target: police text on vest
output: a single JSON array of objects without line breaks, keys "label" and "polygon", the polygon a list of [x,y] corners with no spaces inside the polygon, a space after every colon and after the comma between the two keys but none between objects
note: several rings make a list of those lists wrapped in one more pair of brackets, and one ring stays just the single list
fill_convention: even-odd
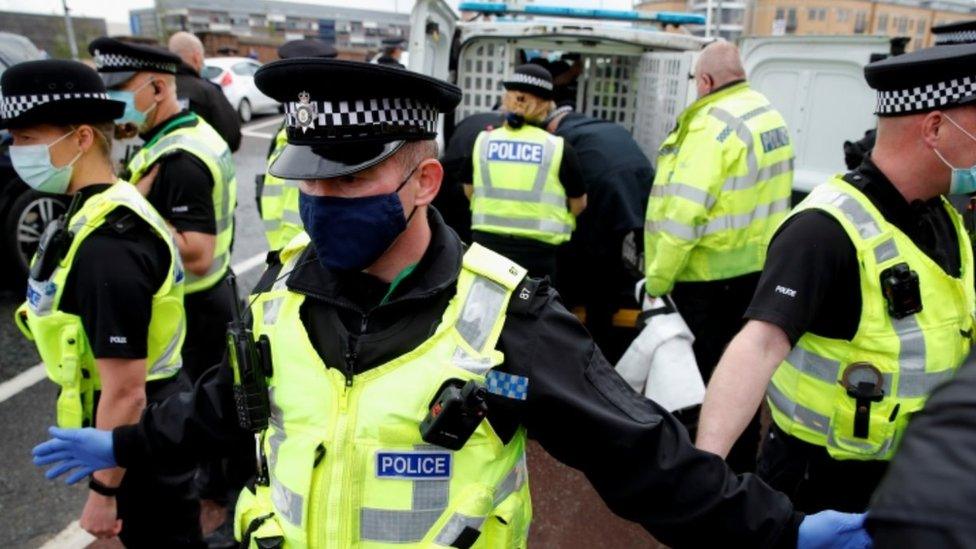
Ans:
[{"label": "police text on vest", "polygon": [[436,480],[449,479],[451,475],[451,468],[452,454],[448,452],[426,451],[418,451],[414,452],[377,452],[376,457],[376,476],[380,478],[395,478],[415,480]]},{"label": "police text on vest", "polygon": [[541,164],[543,155],[543,145],[535,143],[530,143],[511,141],[490,141],[488,145],[488,152],[487,156],[489,161],[498,161],[519,162]]}]

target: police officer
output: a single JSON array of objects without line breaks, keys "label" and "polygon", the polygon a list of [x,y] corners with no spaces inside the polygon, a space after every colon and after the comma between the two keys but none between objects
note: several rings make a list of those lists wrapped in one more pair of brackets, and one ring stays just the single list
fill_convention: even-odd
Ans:
[{"label": "police officer", "polygon": [[958,215],[943,196],[976,191],[971,166],[976,164],[976,93],[968,83],[976,77],[976,45],[933,47],[867,65],[864,72],[869,85],[877,91],[878,143],[859,168],[818,186],[779,228],[770,245],[760,284],[746,314],[748,322],[729,346],[710,384],[702,413],[698,445],[722,455],[766,394],[774,423],[764,443],[759,472],[771,484],[791,494],[800,510],[811,511],[827,507],[862,511],[886,469],[909,418],[922,407],[931,388],[950,377],[967,356],[973,331],[974,291],[972,247]]},{"label": "police officer", "polygon": [[465,191],[471,201],[473,240],[514,260],[525,267],[533,277],[555,276],[558,246],[569,240],[575,225],[575,218],[586,206],[585,189],[577,156],[561,137],[553,136],[539,126],[553,109],[552,96],[552,78],[544,68],[531,64],[517,67],[511,79],[502,83],[506,90],[501,104],[507,118],[501,127],[481,132],[473,145],[471,169],[467,171]]},{"label": "police officer", "polygon": [[253,334],[233,329],[235,340],[265,342],[268,409],[255,398],[261,377],[247,377],[249,354],[232,353],[236,368],[212,368],[193,392],[148,411],[139,424],[109,432],[92,429],[68,431],[35,450],[38,465],[68,458],[52,475],[77,466],[82,472],[118,463],[131,468],[180,463],[223,452],[230,441],[252,437],[238,426],[234,392],[248,421],[267,420],[269,428],[258,433],[263,474],[238,502],[237,530],[250,546],[342,547],[363,544],[524,547],[531,514],[523,450],[529,433],[559,459],[584,470],[613,509],[675,546],[734,542],[746,546],[805,546],[832,538],[841,543],[862,539],[857,516],[831,514],[802,518],[786,499],[749,475],[735,476],[717,456],[696,450],[672,416],[628,389],[546,282],[525,277],[524,268],[478,245],[465,248],[430,205],[443,177],[435,140],[438,114],[455,109],[461,98],[457,87],[419,74],[374,64],[307,58],[276,61],[261,68],[255,76],[260,90],[285,104],[289,143],[270,170],[278,177],[301,180],[301,212],[307,233],[294,239],[264,275],[250,311]]},{"label": "police officer", "polygon": [[393,38],[382,39],[383,49],[381,55],[374,61],[379,64],[405,69],[406,67],[401,61],[402,54],[404,50],[405,40],[401,38]]},{"label": "police officer", "polygon": [[[116,180],[110,157],[115,118],[122,114],[125,104],[109,99],[102,81],[93,69],[74,61],[46,60],[17,64],[6,71],[0,80],[2,124],[14,138],[9,154],[17,175],[34,190],[73,197],[68,213],[47,228],[32,263],[26,303],[17,311],[16,321],[26,336],[33,340],[52,380],[59,385],[56,422],[64,429],[91,425],[106,429],[136,421],[147,401],[156,402],[179,390],[176,378],[181,362],[179,351],[184,335],[183,270],[179,255],[163,219],[132,186]],[[185,547],[201,544],[196,502],[186,496],[190,476],[184,475],[181,482],[163,482],[148,470],[134,471],[112,468],[92,474],[80,525],[99,538],[118,536],[130,547],[162,546]]]},{"label": "police officer", "polygon": [[[659,152],[656,176],[647,207],[644,251],[647,294],[657,297],[670,294],[695,338],[693,349],[703,377],[707,382],[724,349],[741,326],[741,319],[758,281],[767,240],[789,210],[792,184],[793,150],[784,118],[772,107],[766,97],[749,87],[737,47],[721,40],[704,48],[693,71],[699,99],[679,116],[675,130],[664,140]],[[729,455],[728,461],[736,471],[754,471],[759,438],[758,415]]]},{"label": "police officer", "polygon": [[[284,180],[268,173],[261,175],[262,181],[258,188],[258,209],[262,219],[269,250],[273,252],[280,250],[296,235],[302,231],[298,201],[299,193],[297,181]],[[315,39],[301,39],[287,42],[278,48],[278,54],[281,59],[305,57],[336,58],[337,52],[333,46],[321,40]],[[269,169],[287,143],[286,128],[284,120],[270,146],[268,157]]]},{"label": "police officer", "polygon": [[220,362],[224,346],[224,328],[231,317],[234,298],[222,282],[229,271],[236,199],[235,170],[230,150],[216,131],[196,114],[180,108],[176,94],[174,75],[181,59],[167,51],[151,46],[126,43],[105,37],[94,40],[88,48],[111,93],[126,102],[126,111],[118,122],[135,124],[145,145],[129,161],[128,176],[173,228],[187,274],[186,295],[187,336],[183,351],[185,371],[193,382],[208,368]]},{"label": "police officer", "polygon": [[203,45],[199,38],[193,34],[185,31],[180,31],[173,34],[168,40],[168,49],[182,59],[176,77],[177,95],[182,106],[196,113],[215,129],[225,141],[232,152],[237,152],[241,141],[241,122],[238,113],[230,103],[219,85],[201,77],[205,58]]}]

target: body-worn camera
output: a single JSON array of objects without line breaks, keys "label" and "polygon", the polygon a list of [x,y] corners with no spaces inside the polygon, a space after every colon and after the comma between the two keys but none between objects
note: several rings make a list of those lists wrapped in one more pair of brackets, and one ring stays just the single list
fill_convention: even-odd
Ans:
[{"label": "body-worn camera", "polygon": [[460,450],[487,415],[486,390],[479,382],[473,380],[465,382],[459,379],[451,379],[445,383],[431,404],[427,415],[419,427],[424,442],[453,450]]},{"label": "body-worn camera", "polygon": [[70,220],[82,205],[82,193],[75,193],[66,212],[50,225],[41,238],[36,254],[36,260],[31,266],[29,275],[32,280],[43,281],[48,280],[57,266],[67,253],[74,238],[74,234],[69,228]]},{"label": "body-worn camera", "polygon": [[923,308],[920,291],[918,274],[909,267],[907,263],[900,263],[882,271],[880,278],[881,287],[888,306],[888,312],[893,318],[900,319],[921,312]]}]

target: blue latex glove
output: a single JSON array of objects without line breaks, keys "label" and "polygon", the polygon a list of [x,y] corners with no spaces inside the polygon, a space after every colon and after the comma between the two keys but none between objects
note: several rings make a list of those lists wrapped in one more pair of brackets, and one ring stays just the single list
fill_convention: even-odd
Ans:
[{"label": "blue latex glove", "polygon": [[864,528],[865,514],[844,513],[828,510],[811,515],[807,515],[801,523],[799,528],[797,549],[871,549],[872,541]]},{"label": "blue latex glove", "polygon": [[55,463],[44,475],[49,479],[54,479],[70,471],[75,470],[66,479],[66,484],[74,484],[96,471],[117,467],[113,450],[112,432],[90,428],[78,429],[62,429],[52,426],[48,432],[53,438],[36,446],[32,451],[34,464],[40,466]]}]

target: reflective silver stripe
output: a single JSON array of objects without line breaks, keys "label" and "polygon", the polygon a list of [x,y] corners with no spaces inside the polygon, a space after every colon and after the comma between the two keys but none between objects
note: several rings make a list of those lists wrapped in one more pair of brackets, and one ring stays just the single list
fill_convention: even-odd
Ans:
[{"label": "reflective silver stripe", "polygon": [[753,211],[744,214],[721,216],[710,220],[706,225],[690,226],[680,222],[669,219],[661,220],[646,220],[644,230],[650,233],[663,232],[684,240],[693,240],[725,230],[735,230],[747,228],[753,222],[788,210],[790,206],[790,198],[786,197],[770,203],[758,205]]},{"label": "reflective silver stripe", "polygon": [[362,508],[360,512],[360,538],[365,541],[392,543],[414,543],[420,541],[431,529],[443,512],[443,509],[437,510],[403,511],[366,508]]},{"label": "reflective silver stripe", "polygon": [[709,211],[717,200],[717,198],[706,191],[697,187],[688,184],[675,182],[670,182],[665,184],[652,186],[651,196],[660,197],[680,197],[698,204],[702,204]]},{"label": "reflective silver stripe", "polygon": [[748,112],[741,116],[741,120],[746,121],[756,117],[767,112],[771,110],[769,106],[761,106]]},{"label": "reflective silver stripe", "polygon": [[[535,193],[541,193],[544,188],[556,149],[557,137],[546,134],[546,141],[543,145],[543,154],[541,162],[538,166],[536,176],[531,190]],[[489,167],[488,156],[489,145],[491,141],[490,133],[482,141],[479,153],[481,178],[484,186],[491,188],[492,184]]]},{"label": "reflective silver stripe", "polygon": [[938,385],[950,379],[954,376],[954,370],[945,370],[937,372],[902,371],[899,375],[898,388],[898,398],[914,398],[925,397]]},{"label": "reflective silver stripe", "polygon": [[808,199],[811,205],[831,205],[838,208],[847,220],[854,225],[860,236],[865,240],[881,234],[881,230],[870,213],[854,198],[847,194],[836,190],[827,185],[815,187]]},{"label": "reflective silver stripe", "polygon": [[798,403],[790,399],[777,388],[774,383],[768,383],[766,393],[772,405],[776,407],[779,411],[794,421],[803,425],[826,436],[829,434],[829,418]]},{"label": "reflective silver stripe", "polygon": [[267,219],[263,220],[265,230],[275,230],[279,228],[282,223],[282,219]]},{"label": "reflective silver stripe", "polygon": [[565,207],[567,199],[565,196],[554,193],[546,192],[537,193],[531,190],[506,189],[494,187],[483,187],[479,186],[474,188],[474,197],[479,198],[497,199],[533,203],[540,203],[560,207]]},{"label": "reflective silver stripe", "polygon": [[[412,482],[412,506],[410,510],[394,510],[370,508],[362,508],[360,512],[360,536],[362,540],[392,543],[410,543],[419,541],[428,533],[447,507],[450,493],[450,480],[417,480]],[[426,450],[439,449],[441,448],[424,444],[414,446],[415,450]]]},{"label": "reflective silver stripe", "polygon": [[480,276],[476,276],[468,292],[458,318],[455,322],[455,329],[476,352],[482,352],[500,315],[508,290],[501,285],[487,278]]},{"label": "reflective silver stripe", "polygon": [[723,186],[723,190],[728,191],[736,191],[750,188],[761,182],[769,180],[775,177],[793,171],[794,158],[788,158],[759,169],[755,172],[751,171],[744,175],[740,176],[734,176],[727,179]]},{"label": "reflective silver stripe", "polygon": [[751,131],[745,123],[745,119],[737,117],[726,111],[716,107],[712,107],[708,114],[725,123],[727,127],[733,129],[739,138],[746,147],[746,152],[747,174],[757,174],[759,170],[754,148],[755,148],[755,140]]},{"label": "reflective silver stripe", "polygon": [[[849,438],[844,439],[843,444],[847,446],[852,446],[858,448],[866,455],[882,456],[888,452],[894,441],[894,437],[888,437],[876,451],[874,445],[868,442],[863,442]],[[837,439],[835,432],[832,429],[828,436],[827,445],[837,448],[843,448]]]},{"label": "reflective silver stripe", "polygon": [[280,483],[276,476],[272,475],[270,481],[272,503],[282,517],[295,526],[301,526],[303,503],[303,499],[301,495]]},{"label": "reflective silver stripe", "polygon": [[840,361],[827,358],[801,348],[798,346],[792,350],[787,358],[788,362],[797,369],[804,374],[810,375],[822,381],[833,384],[839,379],[840,367]]},{"label": "reflective silver stripe", "polygon": [[283,411],[276,401],[275,396],[275,388],[271,386],[268,390],[269,396],[269,424],[275,430],[268,439],[270,448],[269,461],[269,471],[274,475],[278,455],[278,451],[282,443],[286,440],[287,436],[284,425],[283,415]]},{"label": "reflective silver stripe", "polygon": [[170,364],[174,356],[179,350],[181,340],[181,336],[185,325],[185,317],[181,315],[176,329],[173,336],[160,356],[154,362],[150,368],[149,373],[150,376],[159,376],[168,375],[180,369],[181,360],[175,366]]},{"label": "reflective silver stripe", "polygon": [[286,296],[277,294],[287,289],[287,283],[288,275],[294,269],[300,254],[295,254],[295,257],[291,259],[284,265],[278,279],[274,283],[268,293],[275,293],[276,297],[265,300],[262,304],[262,323],[266,326],[271,326],[276,323],[280,309]]},{"label": "reflective silver stripe", "polygon": [[527,470],[525,453],[523,454],[512,469],[503,480],[496,488],[492,504],[496,507],[499,505],[513,493],[520,489],[525,482],[527,477]]},{"label": "reflective silver stripe", "polygon": [[679,147],[676,145],[669,145],[667,146],[662,146],[659,150],[659,155],[662,156],[678,153]]},{"label": "reflective silver stripe", "polygon": [[471,516],[458,513],[454,513],[438,534],[434,541],[436,544],[444,546],[451,546],[457,541],[459,536],[468,528],[476,530],[480,529],[486,517],[480,516]]},{"label": "reflective silver stripe", "polygon": [[553,234],[568,235],[572,234],[572,227],[568,224],[559,221],[544,219],[515,218],[481,213],[477,213],[472,215],[472,223],[475,225],[489,225],[499,227],[530,230]]},{"label": "reflective silver stripe", "polygon": [[282,215],[283,222],[290,223],[295,225],[304,226],[299,212],[288,209],[285,209]]},{"label": "reflective silver stripe", "polygon": [[231,220],[227,217],[220,219],[216,220],[216,229],[218,234],[230,228],[231,224]]},{"label": "reflective silver stripe", "polygon": [[262,187],[260,196],[263,198],[279,197],[283,194],[284,190],[284,185],[280,184],[270,184],[270,185],[266,182],[264,186]]},{"label": "reflective silver stripe", "polygon": [[875,261],[879,264],[894,258],[898,257],[899,253],[893,238],[889,238],[874,248]]}]

